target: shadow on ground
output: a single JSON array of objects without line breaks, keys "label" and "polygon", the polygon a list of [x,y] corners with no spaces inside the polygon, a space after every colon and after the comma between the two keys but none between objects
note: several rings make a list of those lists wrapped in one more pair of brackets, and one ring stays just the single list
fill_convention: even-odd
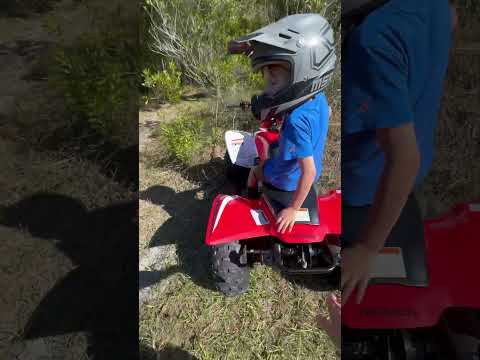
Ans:
[{"label": "shadow on ground", "polygon": [[188,352],[180,348],[170,345],[158,351],[156,351],[149,347],[141,343],[140,348],[140,360],[199,360],[198,358],[192,355]]},{"label": "shadow on ground", "polygon": [[0,224],[7,226],[25,229],[34,237],[56,240],[55,246],[73,261],[77,267],[51,289],[36,308],[28,321],[21,338],[26,340],[83,331],[89,334],[88,352],[94,360],[117,358],[134,358],[138,352],[138,221],[138,204],[136,200],[114,204],[110,206],[87,211],[80,201],[63,195],[44,193],[39,193],[26,198],[10,206],[1,209]]},{"label": "shadow on ground", "polygon": [[282,275],[287,281],[292,282],[302,287],[306,288],[310,290],[322,292],[338,290],[340,283],[340,269],[338,269],[328,276],[317,275],[301,276],[297,275],[293,276],[282,274]]},{"label": "shadow on ground", "polygon": [[211,290],[215,290],[210,273],[210,248],[204,244],[206,228],[213,200],[218,193],[225,193],[230,194],[235,191],[234,187],[225,181],[225,167],[222,159],[215,158],[207,163],[196,165],[183,170],[182,175],[188,180],[199,184],[198,188],[178,193],[168,186],[158,185],[152,186],[140,193],[139,198],[162,207],[171,217],[157,229],[148,244],[149,248],[166,245],[175,244],[179,261],[178,265],[159,271],[139,271],[139,290],[143,289],[161,281],[178,272],[183,272],[193,280],[197,285]]},{"label": "shadow on ground", "polygon": [[151,187],[140,193],[140,198],[162,207],[171,217],[158,228],[148,244],[149,248],[171,244],[176,245],[179,264],[164,271],[157,271],[151,272],[141,271],[139,275],[139,283],[140,289],[154,284],[177,272],[185,272],[196,284],[209,289],[215,289],[209,277],[209,248],[204,245],[204,237],[212,200],[197,199],[198,189],[176,193],[169,187],[159,185]]}]

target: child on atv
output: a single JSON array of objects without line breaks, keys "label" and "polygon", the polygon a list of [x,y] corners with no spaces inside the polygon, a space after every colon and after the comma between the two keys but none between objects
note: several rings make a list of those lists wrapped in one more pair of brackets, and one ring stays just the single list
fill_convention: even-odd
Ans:
[{"label": "child on atv", "polygon": [[[414,188],[421,184],[430,169],[434,153],[434,135],[456,17],[452,2],[447,0],[432,0],[420,2],[413,0],[343,0],[342,5],[342,26],[348,33],[342,46],[344,56],[342,78],[343,89],[342,126],[342,271],[341,279],[342,303],[346,302],[353,290],[357,289],[356,302],[361,302],[370,278],[370,272],[378,253],[386,244],[406,240],[422,243],[423,229],[421,216],[414,194]],[[416,263],[424,263],[424,248],[414,254]],[[396,234],[401,234],[401,229],[408,229],[410,235],[399,238]],[[425,286],[427,279],[424,274],[418,281],[418,285]]]},{"label": "child on atv", "polygon": [[252,98],[252,112],[261,122],[267,119],[283,117],[280,137],[278,143],[271,146],[276,149],[275,153],[252,170],[247,184],[249,197],[258,197],[257,181],[260,181],[264,186],[283,191],[294,192],[291,203],[277,215],[278,232],[291,231],[295,222],[296,212],[300,209],[312,186],[321,176],[323,152],[328,129],[329,107],[323,90],[330,82],[335,66],[336,60],[333,30],[325,19],[317,14],[299,14],[289,16],[258,30],[231,43],[250,57],[254,71],[261,70],[266,82],[266,88],[263,94]]}]

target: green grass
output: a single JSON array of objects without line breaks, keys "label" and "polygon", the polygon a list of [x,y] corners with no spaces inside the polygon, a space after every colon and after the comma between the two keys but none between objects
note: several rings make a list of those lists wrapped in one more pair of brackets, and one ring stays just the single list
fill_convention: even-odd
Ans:
[{"label": "green grass", "polygon": [[140,310],[140,342],[146,344],[154,344],[158,350],[169,345],[177,345],[202,360],[227,359],[237,360],[250,359],[336,359],[335,350],[329,339],[315,324],[315,318],[323,295],[302,288],[283,279],[279,274],[264,266],[256,266],[251,275],[251,288],[247,294],[234,298],[226,298],[219,293],[198,286],[187,276],[178,273],[164,292],[155,294],[152,301]]}]

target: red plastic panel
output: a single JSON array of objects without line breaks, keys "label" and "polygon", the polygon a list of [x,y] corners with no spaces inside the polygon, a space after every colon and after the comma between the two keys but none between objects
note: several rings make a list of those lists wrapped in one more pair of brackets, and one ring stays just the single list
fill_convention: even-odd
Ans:
[{"label": "red plastic panel", "polygon": [[[274,236],[287,243],[310,243],[323,241],[326,235],[340,233],[341,194],[334,190],[327,194],[318,198],[320,225],[295,224],[291,233],[279,234],[276,230],[276,219],[263,199],[251,200],[237,196],[219,195],[215,198],[210,215],[206,233],[206,245],[212,245],[226,243],[231,241],[251,239],[264,236]],[[262,224],[255,221],[255,213],[261,213],[268,223]]]},{"label": "red plastic panel", "polygon": [[463,204],[455,207],[445,215],[425,221],[425,236],[429,277],[429,287],[421,288],[402,285],[377,284],[369,286],[363,300],[360,305],[355,304],[355,293],[353,293],[346,305],[342,308],[342,323],[352,328],[375,329],[413,328],[434,326],[438,321],[443,311],[449,307],[457,307],[480,308],[480,268],[479,264],[480,242],[480,211],[474,204]]}]

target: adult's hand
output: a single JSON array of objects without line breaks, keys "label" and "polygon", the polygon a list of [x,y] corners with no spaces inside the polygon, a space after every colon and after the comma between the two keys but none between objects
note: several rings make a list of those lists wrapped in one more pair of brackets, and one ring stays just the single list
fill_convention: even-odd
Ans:
[{"label": "adult's hand", "polygon": [[324,329],[327,334],[338,349],[340,349],[341,345],[341,307],[340,302],[334,294],[331,294],[326,300],[328,311],[329,316],[328,318],[322,315],[321,314],[317,316],[317,321],[320,328]]}]

